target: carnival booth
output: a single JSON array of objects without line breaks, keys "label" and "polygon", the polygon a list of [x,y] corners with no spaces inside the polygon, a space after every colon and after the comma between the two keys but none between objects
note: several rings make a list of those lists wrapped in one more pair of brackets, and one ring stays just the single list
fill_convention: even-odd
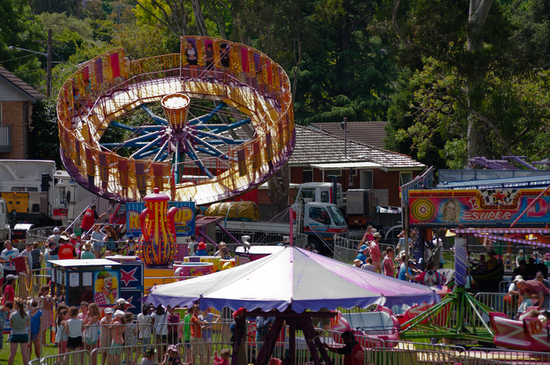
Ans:
[{"label": "carnival booth", "polygon": [[108,259],[92,259],[88,260],[76,259],[69,259],[65,260],[55,260],[49,261],[52,266],[52,283],[51,287],[52,295],[58,297],[59,301],[63,301],[70,306],[79,306],[82,301],[86,301],[90,303],[94,302],[100,306],[112,306],[120,296],[121,292],[121,272],[122,264]]},{"label": "carnival booth", "polygon": [[131,305],[127,310],[137,315],[141,312],[142,303],[140,299],[144,297],[144,267],[143,263],[137,260],[135,256],[107,256],[106,259],[118,262],[122,265],[120,269],[120,297],[125,299]]}]

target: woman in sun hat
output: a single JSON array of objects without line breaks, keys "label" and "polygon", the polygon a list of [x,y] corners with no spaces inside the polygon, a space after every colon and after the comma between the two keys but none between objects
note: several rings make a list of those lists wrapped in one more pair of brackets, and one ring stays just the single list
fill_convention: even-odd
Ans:
[{"label": "woman in sun hat", "polygon": [[83,251],[80,254],[80,258],[83,259],[94,259],[96,258],[95,254],[91,252],[93,250],[93,246],[90,241],[85,241],[83,245],[82,246]]},{"label": "woman in sun hat", "polygon": [[364,244],[359,247],[358,252],[359,252],[357,256],[356,255],[356,259],[360,260],[361,264],[365,264],[367,256],[366,256],[369,250],[369,248],[367,244]]}]

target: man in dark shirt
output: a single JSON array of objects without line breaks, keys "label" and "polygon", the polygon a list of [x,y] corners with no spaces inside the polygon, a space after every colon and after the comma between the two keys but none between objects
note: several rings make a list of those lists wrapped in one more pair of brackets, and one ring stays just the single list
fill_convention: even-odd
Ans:
[{"label": "man in dark shirt", "polygon": [[332,347],[327,344],[324,344],[325,348],[329,351],[344,355],[344,365],[364,365],[364,350],[355,339],[352,331],[347,330],[342,333],[341,337],[345,345],[344,347]]}]

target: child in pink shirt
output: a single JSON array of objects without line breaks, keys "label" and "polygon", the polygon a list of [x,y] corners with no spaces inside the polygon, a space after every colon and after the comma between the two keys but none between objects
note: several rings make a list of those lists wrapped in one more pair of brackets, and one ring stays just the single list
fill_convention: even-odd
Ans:
[{"label": "child in pink shirt", "polygon": [[383,265],[384,273],[385,276],[394,277],[395,275],[395,266],[393,260],[394,255],[394,251],[392,247],[387,247],[386,250],[386,255],[383,261]]},{"label": "child in pink shirt", "polygon": [[217,351],[214,352],[214,365],[229,365],[230,350],[228,349],[223,349],[220,354],[221,355],[221,359],[217,354]]}]

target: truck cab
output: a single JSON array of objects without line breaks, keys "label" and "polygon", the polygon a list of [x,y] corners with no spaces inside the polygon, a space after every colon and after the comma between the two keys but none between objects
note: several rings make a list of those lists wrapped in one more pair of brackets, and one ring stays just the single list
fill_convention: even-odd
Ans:
[{"label": "truck cab", "polygon": [[10,230],[9,219],[6,201],[4,199],[0,198],[0,242],[2,242],[9,238]]},{"label": "truck cab", "polygon": [[[303,215],[303,233],[308,235],[308,242],[320,252],[327,250],[323,241],[324,240],[330,245],[332,244],[334,235],[340,233],[345,233],[349,230],[345,219],[336,205],[331,203],[311,202],[306,202],[303,206],[305,212]],[[301,209],[298,204],[298,213],[301,213]]]},{"label": "truck cab", "polygon": [[301,184],[295,201],[299,201],[300,198],[305,200],[310,198],[312,202],[329,203],[335,204],[340,210],[344,205],[344,201],[342,188],[341,184],[337,184],[336,201],[333,201],[333,196],[332,192],[333,188],[333,184],[326,182],[310,182]]}]

